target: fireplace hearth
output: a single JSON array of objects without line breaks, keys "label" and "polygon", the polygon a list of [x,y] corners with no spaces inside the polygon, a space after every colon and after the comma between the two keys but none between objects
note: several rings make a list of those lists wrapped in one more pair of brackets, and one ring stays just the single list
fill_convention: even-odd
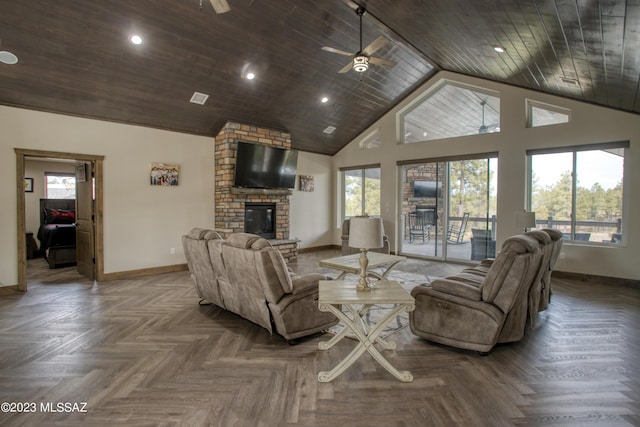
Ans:
[{"label": "fireplace hearth", "polygon": [[245,203],[244,218],[244,232],[258,235],[266,239],[274,239],[276,236],[276,203]]}]

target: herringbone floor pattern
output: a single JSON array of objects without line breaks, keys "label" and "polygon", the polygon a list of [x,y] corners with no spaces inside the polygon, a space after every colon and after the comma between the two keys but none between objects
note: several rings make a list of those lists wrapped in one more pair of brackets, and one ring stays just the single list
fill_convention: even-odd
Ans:
[{"label": "herringbone floor pattern", "polygon": [[[377,364],[367,353],[333,383],[317,383],[317,372],[332,368],[354,347],[354,342],[346,339],[329,351],[317,351],[318,335],[292,345],[243,319],[212,306],[200,306],[187,271],[130,280],[94,283],[77,276],[74,269],[49,270],[30,260],[28,293],[0,296],[0,402],[35,404],[35,413],[0,412],[0,424],[10,426],[207,426],[455,426],[567,425],[578,426],[640,426],[640,295],[637,289],[616,285],[555,279],[551,307],[539,315],[537,325],[521,342],[497,346],[488,356],[428,343],[412,335],[407,327],[391,337],[398,345],[397,350],[384,352],[396,368],[413,371],[414,383],[400,383]],[[404,268],[434,275],[463,267],[410,261]],[[301,271],[316,267],[319,254],[305,254],[292,266]],[[81,403],[86,401],[86,412],[69,412],[65,409],[82,409]],[[66,402],[79,406],[57,407]]]}]

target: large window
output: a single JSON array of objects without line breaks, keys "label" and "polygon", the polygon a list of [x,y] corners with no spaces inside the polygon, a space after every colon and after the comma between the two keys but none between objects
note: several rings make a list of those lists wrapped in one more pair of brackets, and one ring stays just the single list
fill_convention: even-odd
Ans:
[{"label": "large window", "polygon": [[483,153],[462,158],[424,160],[417,163],[410,161],[397,162],[401,167],[401,180],[400,184],[402,215],[399,232],[402,237],[400,252],[409,255],[461,260],[480,260],[495,256],[496,241],[497,169],[497,153]]},{"label": "large window", "polygon": [[536,212],[536,222],[538,227],[556,228],[562,231],[566,240],[585,242],[618,244],[622,243],[624,230],[623,203],[624,159],[628,141],[588,146],[571,147],[562,149],[532,150],[528,152],[530,163],[530,209]]},{"label": "large window", "polygon": [[381,203],[380,169],[378,165],[354,169],[347,168],[342,169],[344,189],[343,194],[344,217],[347,218],[367,214],[371,216],[379,216]]},{"label": "large window", "polygon": [[54,199],[76,199],[76,179],[74,174],[55,173],[45,172],[45,198]]}]

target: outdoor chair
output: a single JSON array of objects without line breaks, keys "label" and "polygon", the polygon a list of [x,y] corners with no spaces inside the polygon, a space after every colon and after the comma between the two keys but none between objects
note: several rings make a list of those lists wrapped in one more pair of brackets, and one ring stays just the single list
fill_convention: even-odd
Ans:
[{"label": "outdoor chair", "polygon": [[409,241],[411,244],[416,237],[421,237],[423,244],[425,240],[430,240],[431,234],[431,228],[435,223],[435,209],[416,209],[416,212],[408,214],[409,224]]},{"label": "outdoor chair", "polygon": [[465,243],[463,240],[466,229],[469,216],[469,212],[464,212],[460,225],[454,224],[450,224],[449,228],[447,231],[447,242],[454,244],[458,244]]}]

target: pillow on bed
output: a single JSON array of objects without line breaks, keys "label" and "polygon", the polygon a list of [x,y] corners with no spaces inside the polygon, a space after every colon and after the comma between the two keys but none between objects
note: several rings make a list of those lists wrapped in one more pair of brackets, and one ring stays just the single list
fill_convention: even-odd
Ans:
[{"label": "pillow on bed", "polygon": [[45,208],[45,224],[73,224],[75,221],[75,211],[71,210],[55,209]]}]

